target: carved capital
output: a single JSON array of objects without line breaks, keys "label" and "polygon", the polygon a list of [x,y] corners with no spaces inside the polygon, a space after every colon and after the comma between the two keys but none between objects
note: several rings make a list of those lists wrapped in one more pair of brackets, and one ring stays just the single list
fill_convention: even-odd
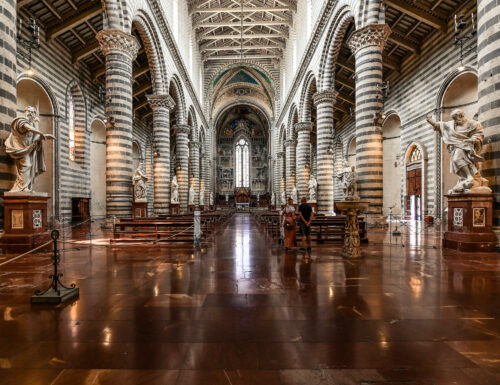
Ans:
[{"label": "carved capital", "polygon": [[312,122],[298,122],[300,123],[296,123],[294,127],[295,129],[298,133],[304,131],[310,132],[312,130],[313,124]]},{"label": "carved capital", "polygon": [[184,134],[189,135],[189,134],[191,130],[191,126],[184,124],[180,124],[178,125],[174,125],[173,128],[176,135],[179,134]]},{"label": "carved capital", "polygon": [[283,158],[284,154],[284,152],[278,152],[277,154],[277,158]]},{"label": "carved capital", "polygon": [[150,105],[153,110],[157,108],[164,108],[168,110],[168,111],[172,111],[175,107],[175,102],[173,98],[169,95],[167,94],[163,94],[161,95],[146,95],[148,101]]},{"label": "carved capital", "polygon": [[201,144],[199,141],[190,141],[189,146],[190,144],[190,148],[195,149],[199,149]]},{"label": "carved capital", "polygon": [[352,52],[356,55],[359,50],[371,46],[379,46],[381,51],[382,51],[388,38],[392,31],[388,25],[384,24],[373,24],[364,27],[354,32],[347,42]]},{"label": "carved capital", "polygon": [[296,144],[296,140],[294,139],[289,139],[285,141],[285,146],[288,147],[295,146]]},{"label": "carved capital", "polygon": [[136,38],[132,35],[119,30],[113,29],[108,29],[100,31],[95,37],[98,41],[102,52],[105,57],[110,53],[115,52],[125,54],[130,57],[131,60],[134,60],[140,47],[140,44]]},{"label": "carved capital", "polygon": [[326,90],[325,90],[318,92],[316,92],[313,96],[313,101],[315,106],[317,106],[324,103],[331,104],[331,105],[335,104],[338,93],[337,91],[330,89]]}]

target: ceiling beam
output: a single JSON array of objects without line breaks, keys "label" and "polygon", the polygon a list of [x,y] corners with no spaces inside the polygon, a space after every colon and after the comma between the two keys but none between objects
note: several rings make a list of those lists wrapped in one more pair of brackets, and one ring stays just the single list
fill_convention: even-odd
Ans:
[{"label": "ceiling beam", "polygon": [[[203,57],[203,61],[222,60],[237,60],[241,58],[241,56],[239,55],[220,55],[216,56],[211,56],[204,58]],[[243,55],[243,60],[248,59],[256,60],[257,59],[275,59],[281,57],[278,55],[263,55],[258,54],[254,55]]]},{"label": "ceiling beam", "polygon": [[81,49],[76,51],[72,54],[72,58],[73,62],[74,63],[100,50],[99,42],[94,38],[93,39],[89,44],[88,44]]},{"label": "ceiling beam", "polygon": [[[260,34],[256,33],[258,34],[243,34],[243,39],[249,39],[272,38],[286,38],[288,37],[286,33],[276,34],[278,33],[268,33]],[[218,35],[213,35],[203,36],[198,39],[199,41],[206,40],[211,40],[232,39],[236,39],[240,40],[241,36],[237,34],[222,34]]]},{"label": "ceiling beam", "polygon": [[411,52],[415,54],[420,55],[420,47],[399,36],[393,32],[389,35],[388,40],[411,51]]},{"label": "ceiling beam", "polygon": [[[234,45],[232,46],[220,46],[201,48],[200,49],[202,52],[207,51],[213,51],[218,52],[216,51],[233,50],[239,50],[242,48],[238,45]],[[284,47],[281,45],[253,45],[255,46],[249,45],[243,45],[243,50],[260,49],[281,49]]]},{"label": "ceiling beam", "polygon": [[[443,19],[447,18],[444,14],[442,19],[432,15],[429,13],[413,5],[407,3],[401,0],[384,0],[387,5],[407,14],[412,17],[433,27],[440,30],[445,34],[447,30],[447,23]],[[437,11],[432,11],[435,13]]]},{"label": "ceiling beam", "polygon": [[[221,27],[241,27],[241,21],[229,21],[225,22],[223,21],[221,22],[208,22],[194,23],[192,28],[200,28]],[[292,23],[290,21],[280,20],[260,20],[256,21],[243,21],[243,27],[250,26],[260,26],[281,25],[292,26]]]},{"label": "ceiling beam", "polygon": [[147,83],[149,84],[146,84],[137,88],[134,88],[133,91],[133,97],[135,97],[143,93],[144,93],[152,88],[152,84],[151,83]]},{"label": "ceiling beam", "polygon": [[[243,13],[262,12],[273,12],[292,11],[291,7],[285,6],[258,6],[254,7],[243,7]],[[241,13],[241,7],[223,7],[203,8],[197,7],[190,10],[190,14],[195,13],[218,13],[222,12]]]},{"label": "ceiling beam", "polygon": [[17,6],[20,7],[26,6],[27,5],[35,1],[36,0],[18,0],[17,2]]},{"label": "ceiling beam", "polygon": [[62,34],[93,17],[102,13],[102,6],[100,1],[93,3],[88,9],[79,12],[71,11],[61,16],[64,22],[58,25],[48,25],[47,28],[46,38],[48,42],[49,41],[58,36]]},{"label": "ceiling beam", "polygon": [[134,106],[134,110],[136,111],[144,107],[150,106],[149,105],[149,101],[147,100],[142,102],[138,104],[135,104]]}]

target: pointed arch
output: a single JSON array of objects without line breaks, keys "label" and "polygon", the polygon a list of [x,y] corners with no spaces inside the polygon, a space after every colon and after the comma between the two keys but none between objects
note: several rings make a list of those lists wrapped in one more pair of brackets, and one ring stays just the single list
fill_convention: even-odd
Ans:
[{"label": "pointed arch", "polygon": [[311,122],[311,110],[313,106],[313,95],[317,90],[316,78],[313,71],[310,71],[305,77],[301,94],[300,103],[300,122]]},{"label": "pointed arch", "polygon": [[187,120],[186,103],[182,85],[177,75],[172,75],[169,86],[169,93],[174,99],[176,103],[175,109],[176,117],[176,124],[186,124]]},{"label": "pointed arch", "polygon": [[287,139],[293,139],[295,135],[294,129],[294,125],[299,122],[298,121],[298,110],[296,105],[294,102],[291,107],[289,112],[287,128]]}]

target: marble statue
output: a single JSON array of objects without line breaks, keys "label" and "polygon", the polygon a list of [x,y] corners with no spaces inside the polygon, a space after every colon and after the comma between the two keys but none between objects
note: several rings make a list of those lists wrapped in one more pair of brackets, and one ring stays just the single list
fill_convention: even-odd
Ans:
[{"label": "marble statue", "polygon": [[191,205],[194,205],[195,203],[195,191],[192,185],[191,187],[190,185],[188,199],[189,203],[187,204]]},{"label": "marble statue", "polygon": [[205,206],[205,190],[203,187],[200,191],[200,196],[199,201],[200,206]]},{"label": "marble statue", "polygon": [[481,176],[479,165],[484,159],[480,155],[483,145],[484,135],[482,126],[479,122],[466,118],[462,109],[454,109],[451,114],[452,120],[447,122],[437,122],[433,120],[431,116],[427,116],[427,122],[441,135],[450,155],[450,172],[454,174],[458,177],[458,181],[454,187],[448,191],[448,194],[469,193],[491,193],[487,180]]},{"label": "marble statue", "polygon": [[337,177],[341,181],[345,198],[345,200],[359,200],[359,197],[357,196],[356,187],[357,177],[354,166],[350,166],[347,161],[343,160],[343,166],[340,172]]},{"label": "marble statue", "polygon": [[297,204],[298,202],[298,194],[296,186],[294,185],[291,193],[291,197],[293,201],[293,204]]},{"label": "marble statue", "polygon": [[210,205],[212,205],[213,207],[214,203],[214,195],[212,191],[210,193]]},{"label": "marble statue", "polygon": [[316,203],[317,199],[317,182],[312,173],[308,184],[309,194],[309,202],[312,203]]},{"label": "marble statue", "polygon": [[282,191],[281,194],[281,205],[286,205],[286,198],[285,191]]},{"label": "marble statue", "polygon": [[148,180],[148,178],[142,170],[142,162],[140,162],[138,168],[137,168],[133,177],[134,191],[134,200],[137,202],[147,202],[147,188],[146,183]]},{"label": "marble statue", "polygon": [[275,205],[276,203],[276,199],[275,192],[272,192],[271,199],[271,205]]},{"label": "marble statue", "polygon": [[229,198],[229,196],[226,192],[225,197],[225,201],[228,202]]},{"label": "marble statue", "polygon": [[260,195],[261,194],[257,193],[257,202],[260,202]]},{"label": "marble statue", "polygon": [[36,107],[28,106],[25,109],[25,116],[15,118],[11,124],[11,131],[5,142],[6,152],[15,162],[17,172],[17,176],[14,185],[9,192],[32,192],[34,182],[37,176],[46,171],[46,167],[43,148],[43,140],[48,139],[55,139],[53,135],[41,133],[38,129],[39,118]]},{"label": "marble statue", "polygon": [[179,190],[178,192],[179,187],[177,177],[175,174],[172,179],[171,186],[171,203],[174,204],[179,204]]}]

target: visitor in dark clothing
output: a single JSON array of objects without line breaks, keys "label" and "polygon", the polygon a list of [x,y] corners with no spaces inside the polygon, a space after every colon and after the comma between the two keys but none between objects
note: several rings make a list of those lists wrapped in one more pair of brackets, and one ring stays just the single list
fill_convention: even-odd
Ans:
[{"label": "visitor in dark clothing", "polygon": [[311,252],[311,230],[310,226],[314,216],[313,210],[311,206],[307,202],[306,198],[304,196],[301,200],[301,204],[298,209],[298,216],[299,228],[302,239],[302,246],[301,250],[304,251],[306,250],[305,245],[306,247],[306,236],[307,238],[307,251]]}]

